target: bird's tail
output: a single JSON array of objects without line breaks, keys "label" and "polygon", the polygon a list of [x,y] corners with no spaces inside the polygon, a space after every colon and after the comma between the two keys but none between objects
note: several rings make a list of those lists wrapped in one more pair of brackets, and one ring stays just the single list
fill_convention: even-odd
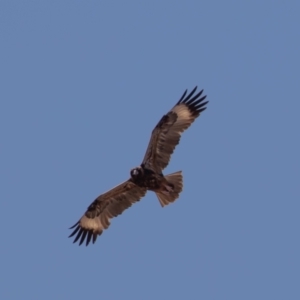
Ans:
[{"label": "bird's tail", "polygon": [[179,196],[180,192],[181,192],[183,187],[183,183],[181,171],[179,171],[165,176],[165,180],[166,179],[168,183],[166,186],[166,190],[158,192],[156,192],[156,194],[160,203],[162,207],[171,203],[175,201]]}]

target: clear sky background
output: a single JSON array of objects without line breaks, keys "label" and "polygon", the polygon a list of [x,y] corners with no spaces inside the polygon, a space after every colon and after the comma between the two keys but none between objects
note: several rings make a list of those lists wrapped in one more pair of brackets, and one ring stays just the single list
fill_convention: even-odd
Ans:
[{"label": "clear sky background", "polygon": [[[220,299],[300,299],[300,203],[300,141],[299,137],[300,35],[300,1],[290,1],[24,1],[0,0],[0,145],[1,161],[0,178],[1,228],[0,265],[1,299]],[[196,85],[204,89],[209,101],[208,108],[184,134],[165,173],[183,170],[184,190],[176,203],[162,209],[153,193],[148,193],[145,198],[115,219],[95,244],[88,247],[71,244],[69,227],[77,221],[94,198],[128,178],[130,169],[140,164],[147,146],[152,129],[163,115],[176,103],[186,88],[190,90]]]}]

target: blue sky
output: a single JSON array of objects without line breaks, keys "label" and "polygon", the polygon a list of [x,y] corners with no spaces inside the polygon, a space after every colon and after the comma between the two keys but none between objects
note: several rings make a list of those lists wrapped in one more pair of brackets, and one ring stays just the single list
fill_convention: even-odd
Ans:
[{"label": "blue sky", "polygon": [[[300,74],[299,1],[3,1],[0,5],[0,110],[1,150],[0,191],[2,239],[0,264],[0,299],[245,299],[300,299],[300,253],[299,230],[300,191],[299,92]],[[159,120],[178,100],[185,89],[191,89],[196,85],[204,89],[209,101],[208,108],[184,134],[165,173],[183,170],[184,190],[176,203],[162,209],[153,193],[148,193],[145,198],[115,219],[94,245],[87,247],[72,244],[68,228],[75,223],[95,197],[127,179],[130,169],[140,164],[153,128]]]}]

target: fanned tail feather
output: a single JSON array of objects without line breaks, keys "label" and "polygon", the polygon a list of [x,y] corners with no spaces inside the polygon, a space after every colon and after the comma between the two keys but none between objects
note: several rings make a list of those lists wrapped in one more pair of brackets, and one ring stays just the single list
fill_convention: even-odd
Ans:
[{"label": "fanned tail feather", "polygon": [[181,191],[182,191],[183,185],[183,181],[182,172],[180,171],[173,173],[165,176],[166,179],[170,184],[173,188],[173,190],[172,190],[167,194],[159,192],[156,192],[156,194],[161,205],[163,207],[173,202],[178,198]]}]

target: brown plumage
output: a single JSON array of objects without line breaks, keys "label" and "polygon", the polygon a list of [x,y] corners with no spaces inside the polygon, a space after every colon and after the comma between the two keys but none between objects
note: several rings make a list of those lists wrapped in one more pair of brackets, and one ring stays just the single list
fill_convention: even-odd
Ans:
[{"label": "brown plumage", "polygon": [[193,96],[197,88],[196,86],[189,94],[186,98],[187,89],[175,106],[165,115],[160,120],[152,132],[151,138],[142,163],[147,168],[153,169],[157,172],[161,172],[168,164],[171,156],[177,144],[179,143],[182,132],[188,128],[206,107],[205,106],[209,101],[203,102],[206,96],[201,97],[203,90],[202,90]]},{"label": "brown plumage", "polygon": [[145,187],[139,187],[130,180],[124,182],[107,192],[96,198],[88,208],[86,212],[80,220],[74,225],[70,229],[76,228],[69,237],[73,237],[77,232],[74,243],[80,238],[80,243],[81,245],[87,236],[86,245],[88,245],[92,238],[93,244],[96,240],[98,235],[101,235],[102,231],[110,226],[110,219],[117,216],[134,203],[138,201],[146,194],[147,190]]},{"label": "brown plumage", "polygon": [[179,143],[182,132],[188,128],[192,123],[206,108],[205,106],[209,101],[203,102],[206,96],[202,96],[203,90],[194,95],[196,87],[187,95],[187,89],[175,106],[165,115],[161,119],[153,130],[145,156],[141,165],[131,170],[130,175],[132,176],[128,180],[96,198],[79,221],[69,229],[74,229],[69,237],[75,236],[74,243],[78,241],[80,246],[85,240],[87,246],[91,240],[94,244],[98,235],[102,234],[103,230],[108,228],[110,224],[110,219],[117,216],[134,203],[138,201],[145,195],[148,190],[155,191],[161,205],[161,207],[173,202],[178,198],[183,186],[181,171],[164,176],[161,171],[168,165],[171,156],[177,144]]}]

